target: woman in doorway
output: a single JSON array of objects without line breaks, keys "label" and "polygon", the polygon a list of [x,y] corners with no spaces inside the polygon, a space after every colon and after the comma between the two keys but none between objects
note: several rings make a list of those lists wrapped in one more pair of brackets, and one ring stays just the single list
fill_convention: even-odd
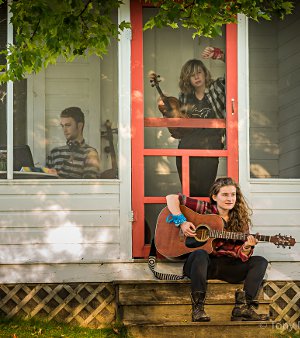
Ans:
[{"label": "woman in doorway", "polygon": [[[226,103],[225,88],[225,79],[222,77],[212,80],[211,75],[209,71],[201,60],[195,59],[191,59],[184,64],[181,70],[179,84],[180,90],[179,99],[182,111],[190,118],[207,118],[212,119],[225,117],[225,107]],[[219,161],[218,157],[190,157],[190,196],[208,196],[210,186],[216,179]],[[222,149],[224,140],[224,129],[200,128],[179,128],[180,140],[178,145],[178,149]],[[202,58],[225,61],[224,54],[219,48],[211,47],[206,47],[202,54]],[[176,157],[176,165],[180,180],[182,183],[182,161],[181,157]]]},{"label": "woman in doorway", "polygon": [[[236,290],[235,297],[235,305],[232,311],[232,320],[255,321],[268,320],[268,316],[264,315],[260,315],[255,312],[255,308],[258,304],[255,300],[262,283],[268,263],[264,257],[258,256],[252,256],[254,247],[258,243],[254,236],[248,235],[246,241],[227,239],[214,239],[213,251],[210,255],[203,249],[196,250],[189,254],[185,262],[183,270],[185,275],[191,279],[192,319],[195,322],[209,321],[210,317],[205,313],[204,306],[208,279],[219,279],[231,283],[239,283],[244,281],[244,286],[243,290]],[[251,211],[245,200],[238,184],[231,178],[218,178],[211,187],[209,195],[210,201],[206,202],[188,197],[181,194],[167,196],[167,205],[171,215],[169,219],[175,226],[180,227],[184,235],[188,237],[195,237],[195,225],[187,220],[180,210],[180,205],[184,205],[201,214],[217,214],[222,217],[225,231],[249,233]]]}]

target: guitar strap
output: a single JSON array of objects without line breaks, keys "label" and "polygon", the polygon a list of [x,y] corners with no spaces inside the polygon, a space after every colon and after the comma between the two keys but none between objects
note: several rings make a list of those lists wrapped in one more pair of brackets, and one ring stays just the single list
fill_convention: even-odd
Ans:
[{"label": "guitar strap", "polygon": [[156,265],[156,260],[157,256],[155,244],[154,239],[154,237],[151,242],[151,246],[149,255],[148,260],[148,265],[150,269],[156,278],[162,280],[181,280],[186,278],[186,276],[182,275],[171,274],[169,273],[160,272],[155,269]]}]

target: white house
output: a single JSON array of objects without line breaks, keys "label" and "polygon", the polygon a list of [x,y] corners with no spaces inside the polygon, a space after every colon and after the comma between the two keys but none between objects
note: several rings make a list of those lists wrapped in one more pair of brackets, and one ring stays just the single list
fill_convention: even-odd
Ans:
[{"label": "white house", "polygon": [[[216,60],[204,61],[214,77],[225,75],[227,88],[227,115],[224,121],[227,131],[227,148],[221,151],[212,150],[210,156],[220,156],[218,176],[230,175],[238,180],[253,211],[253,231],[268,235],[282,234],[299,239],[300,215],[300,20],[299,7],[283,21],[254,22],[241,15],[237,25],[225,26],[223,36],[215,39],[202,38],[193,40],[190,33],[182,29],[174,30],[170,28],[155,29],[143,32],[141,28],[146,19],[156,11],[152,8],[144,7],[137,1],[126,0],[116,15],[116,20],[132,21],[132,30],[124,30],[119,41],[112,43],[109,53],[101,60],[94,56],[66,63],[62,60],[35,75],[31,75],[19,83],[9,83],[0,87],[0,145],[7,145],[7,173],[2,171],[0,181],[0,282],[3,286],[32,284],[107,283],[115,281],[135,279],[145,280],[154,279],[146,260],[158,213],[165,203],[164,196],[169,193],[182,191],[175,163],[178,140],[171,137],[166,126],[161,126],[161,115],[157,107],[158,92],[150,85],[148,73],[152,71],[161,75],[161,88],[168,95],[177,97],[179,72],[182,64],[190,58],[199,58],[205,46],[214,46],[225,50],[226,64]],[[79,106],[85,112],[86,122],[84,132],[85,140],[97,149],[101,157],[101,172],[112,167],[112,153],[105,124],[108,119],[112,124],[114,149],[117,155],[118,178],[89,180],[59,179],[36,173],[22,174],[13,170],[13,147],[28,144],[36,167],[44,166],[50,149],[65,142],[59,123],[59,113],[68,106]],[[260,243],[255,250],[271,261],[265,278],[269,281],[298,281],[300,277],[300,249],[297,242],[291,249],[276,246],[271,243]],[[2,44],[13,40],[12,26],[8,23],[6,4],[0,6]],[[203,156],[197,149],[194,155]],[[0,301],[0,308],[8,305]]]}]

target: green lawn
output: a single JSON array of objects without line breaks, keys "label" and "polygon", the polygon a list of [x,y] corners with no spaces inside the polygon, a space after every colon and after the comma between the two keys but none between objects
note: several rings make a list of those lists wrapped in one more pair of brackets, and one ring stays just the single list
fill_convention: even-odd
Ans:
[{"label": "green lawn", "polygon": [[45,338],[43,337],[52,338],[95,338],[93,337],[102,338],[114,338],[116,337],[129,338],[126,332],[126,328],[121,325],[115,325],[114,327],[105,329],[91,329],[59,323],[53,321],[49,322],[38,320],[29,320],[15,319],[9,320],[0,318],[0,338]]}]

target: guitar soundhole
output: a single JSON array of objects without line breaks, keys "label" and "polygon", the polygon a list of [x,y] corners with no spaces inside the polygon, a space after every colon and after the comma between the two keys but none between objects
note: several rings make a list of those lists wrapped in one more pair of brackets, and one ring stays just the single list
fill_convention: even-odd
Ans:
[{"label": "guitar soundhole", "polygon": [[209,238],[209,230],[207,226],[202,224],[201,224],[196,227],[196,235],[195,239],[199,242],[206,242]]}]

